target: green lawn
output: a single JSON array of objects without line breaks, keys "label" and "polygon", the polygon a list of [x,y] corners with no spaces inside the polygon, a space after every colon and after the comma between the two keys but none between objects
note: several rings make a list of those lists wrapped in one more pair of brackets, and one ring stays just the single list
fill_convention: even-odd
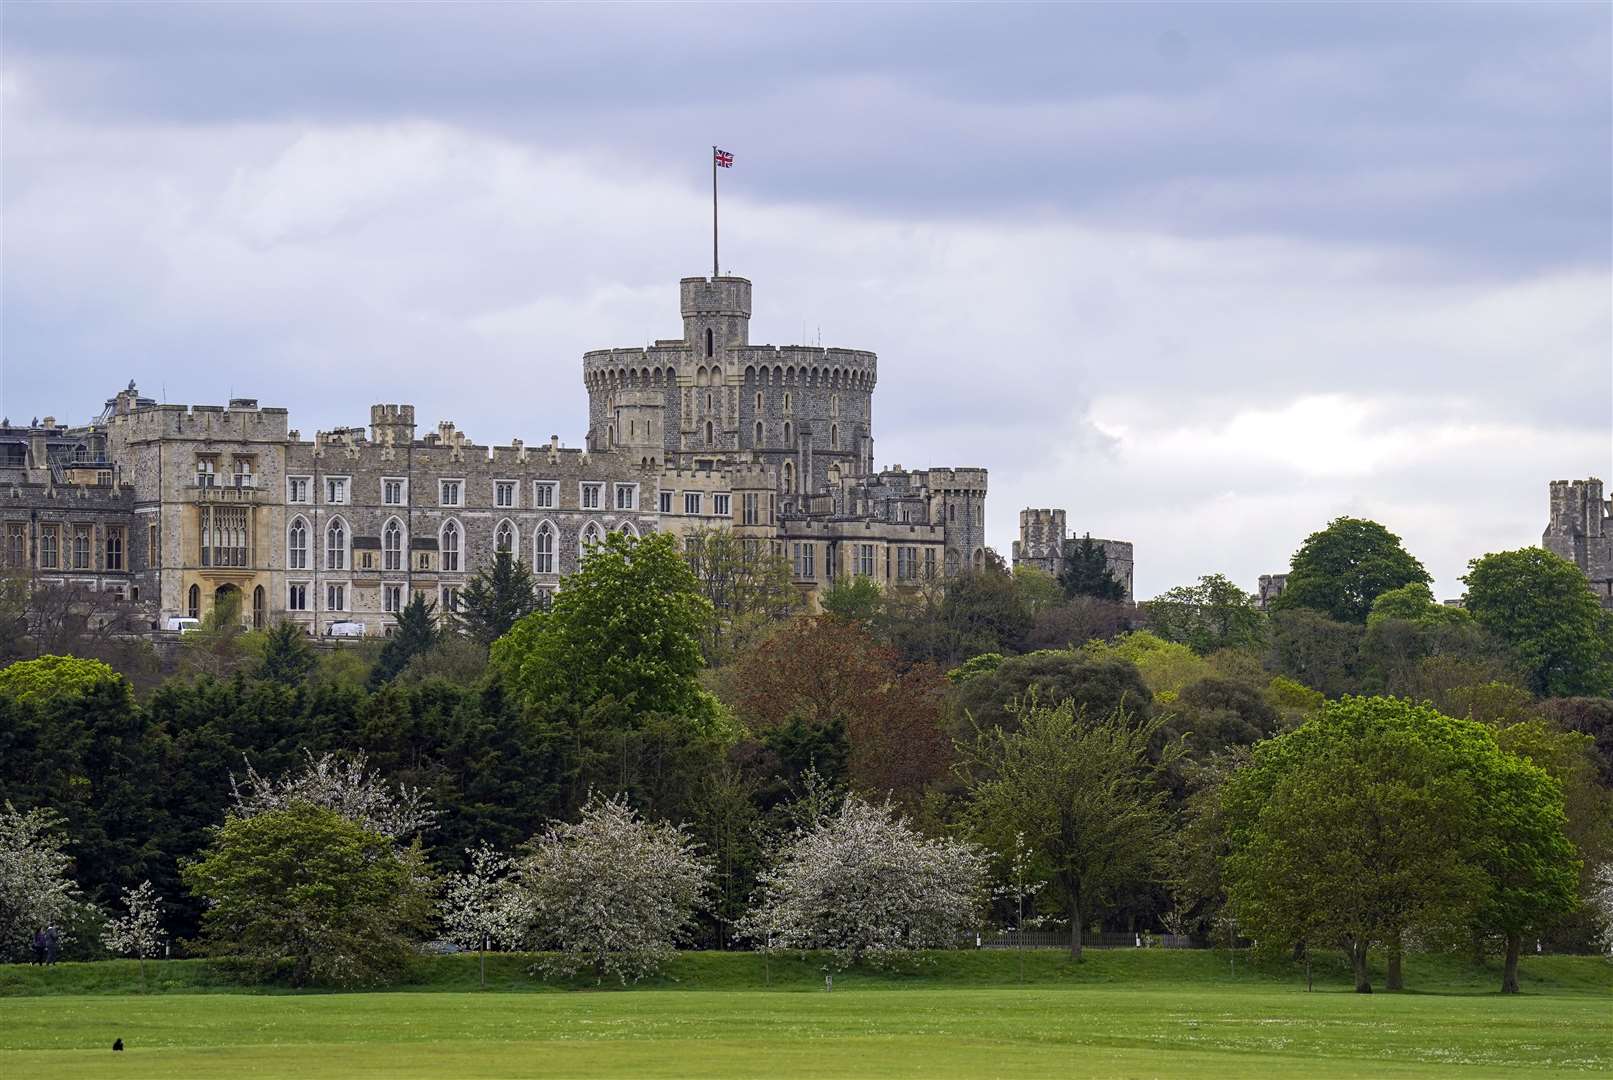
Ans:
[{"label": "green lawn", "polygon": [[[1213,956],[1098,955],[1077,971],[1048,953],[1032,957],[1027,986],[1014,985],[1017,968],[996,957],[972,961],[994,986],[964,986],[939,964],[921,976],[840,976],[829,994],[814,971],[781,964],[761,973],[776,989],[691,989],[695,982],[749,984],[755,959],[692,958],[677,991],[509,993],[435,989],[432,983],[460,981],[469,970],[464,958],[431,965],[434,975],[413,992],[324,994],[114,993],[18,994],[20,979],[1,982],[0,1077],[16,1077],[464,1077],[1248,1077],[1555,1076],[1613,1072],[1613,969],[1588,958],[1547,958],[1525,961],[1534,991],[1513,998],[1469,989],[1454,966],[1408,966],[1443,992],[1355,995],[1331,978],[1309,995],[1287,973],[1223,975]],[[107,965],[73,965],[48,973],[70,984]],[[130,1049],[114,1057],[109,1045],[118,1036]]]}]

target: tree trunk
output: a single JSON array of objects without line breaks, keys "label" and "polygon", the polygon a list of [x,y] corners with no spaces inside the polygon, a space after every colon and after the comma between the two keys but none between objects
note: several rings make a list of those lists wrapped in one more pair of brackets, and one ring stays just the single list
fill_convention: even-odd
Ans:
[{"label": "tree trunk", "polygon": [[485,940],[482,949],[479,950],[479,981],[481,989],[485,989]]},{"label": "tree trunk", "polygon": [[1518,973],[1518,966],[1521,947],[1521,932],[1510,931],[1506,934],[1505,955],[1501,992],[1505,994],[1515,994],[1519,992]]},{"label": "tree trunk", "polygon": [[1070,900],[1070,955],[1072,960],[1078,963],[1083,962],[1083,950],[1081,916],[1079,897],[1077,889],[1072,886],[1067,889]]},{"label": "tree trunk", "polygon": [[1385,989],[1391,991],[1403,991],[1402,954],[1401,935],[1397,930],[1387,944],[1388,953]]},{"label": "tree trunk", "polygon": [[1366,942],[1361,940],[1355,940],[1349,944],[1349,953],[1355,980],[1355,993],[1373,993],[1367,966],[1368,946]]}]

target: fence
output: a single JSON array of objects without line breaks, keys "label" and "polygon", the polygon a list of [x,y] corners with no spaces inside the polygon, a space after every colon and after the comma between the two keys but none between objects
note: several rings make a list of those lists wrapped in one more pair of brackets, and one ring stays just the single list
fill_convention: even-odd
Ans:
[{"label": "fence", "polygon": [[[1104,931],[1084,933],[1082,940],[1083,946],[1089,948],[1138,948],[1199,949],[1212,948],[1211,944],[1196,941],[1187,935],[1119,932]],[[1003,949],[1023,948],[1032,949],[1067,949],[1070,943],[1068,929],[1060,930],[1034,930],[981,934],[978,944],[980,948]]]}]

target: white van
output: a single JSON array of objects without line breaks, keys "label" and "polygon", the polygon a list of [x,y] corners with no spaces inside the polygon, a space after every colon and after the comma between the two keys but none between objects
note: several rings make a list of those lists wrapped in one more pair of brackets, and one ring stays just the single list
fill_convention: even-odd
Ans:
[{"label": "white van", "polygon": [[172,616],[164,619],[162,629],[166,631],[185,633],[199,630],[201,626],[200,620],[196,618]]},{"label": "white van", "polygon": [[340,621],[327,625],[326,636],[337,637],[361,637],[365,635],[366,626],[363,622],[349,621]]}]

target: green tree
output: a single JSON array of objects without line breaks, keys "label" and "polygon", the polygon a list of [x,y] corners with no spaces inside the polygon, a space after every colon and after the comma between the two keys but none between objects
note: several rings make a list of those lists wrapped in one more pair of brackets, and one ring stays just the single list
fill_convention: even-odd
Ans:
[{"label": "green tree", "polygon": [[1247,593],[1222,574],[1203,576],[1196,585],[1174,587],[1146,604],[1148,627],[1161,638],[1188,646],[1202,656],[1223,648],[1256,648],[1264,642],[1264,616]]},{"label": "green tree", "polygon": [[[1119,658],[1094,656],[1081,651],[1046,650],[1006,659],[992,667],[979,670],[957,685],[954,704],[959,713],[972,719],[973,726],[1013,728],[1022,708],[1034,700],[1048,707],[1071,701],[1079,714],[1095,717],[1107,716],[1119,710],[1144,719],[1153,716],[1153,696],[1134,665]],[[965,730],[972,725],[967,721],[962,726]]]},{"label": "green tree", "polygon": [[638,539],[613,532],[588,551],[578,572],[569,578],[549,611],[530,614],[493,645],[491,666],[529,713],[576,716],[606,701],[615,714],[625,719],[649,712],[671,713],[709,724],[719,717],[716,702],[697,682],[702,666],[701,639],[712,613],[711,603],[700,594],[698,583],[670,533]]},{"label": "green tree", "polygon": [[461,592],[456,615],[460,625],[471,638],[486,647],[509,630],[519,620],[538,608],[539,601],[534,577],[525,563],[514,558],[508,549],[499,548],[491,564],[480,567]]},{"label": "green tree", "polygon": [[1420,562],[1403,549],[1400,539],[1375,521],[1342,517],[1330,522],[1326,528],[1307,537],[1293,557],[1286,586],[1273,604],[1273,610],[1313,609],[1339,622],[1364,624],[1374,600],[1381,594],[1414,582],[1426,584],[1432,580]]},{"label": "green tree", "polygon": [[1062,604],[1066,599],[1057,578],[1049,572],[1028,564],[1021,564],[1013,568],[1012,575],[1015,590],[1029,615],[1033,618]]},{"label": "green tree", "polygon": [[255,674],[257,679],[278,683],[290,687],[297,687],[304,683],[317,664],[317,657],[305,631],[298,625],[289,621],[281,621],[264,635],[261,659]]},{"label": "green tree", "polygon": [[1575,565],[1542,548],[1529,548],[1486,555],[1470,562],[1468,574],[1462,579],[1468,588],[1467,607],[1479,624],[1514,650],[1527,670],[1526,685],[1537,694],[1556,696],[1607,693],[1613,681],[1608,619],[1585,577]]},{"label": "green tree", "polygon": [[320,981],[343,985],[380,983],[401,973],[412,953],[412,942],[432,914],[427,872],[419,846],[399,852],[388,838],[368,831],[332,811],[299,801],[284,809],[225,821],[204,856],[181,871],[186,886],[209,902],[203,917],[202,947],[206,953],[244,958],[269,973],[288,957],[292,962],[291,983],[297,987]]},{"label": "green tree", "polygon": [[185,672],[226,679],[240,669],[250,654],[248,634],[241,620],[241,596],[239,590],[232,588],[217,593],[213,608],[204,615],[198,628],[183,635],[180,644],[180,665]]},{"label": "green tree", "polygon": [[70,656],[48,656],[17,662],[0,669],[0,693],[18,702],[48,706],[61,698],[81,696],[100,683],[117,683],[121,678],[115,670],[103,662]]},{"label": "green tree", "polygon": [[1116,890],[1159,878],[1170,847],[1172,822],[1158,778],[1180,751],[1173,743],[1155,752],[1164,719],[1136,720],[1121,710],[1097,719],[1080,715],[1070,702],[1054,706],[1034,705],[1021,711],[1017,731],[987,727],[959,747],[972,799],[968,817],[976,836],[994,851],[1014,850],[1017,836],[1038,855],[1038,863],[1061,899],[1069,919],[1071,958],[1081,961],[1083,928]]},{"label": "green tree", "polygon": [[878,585],[869,577],[855,576],[848,579],[842,577],[820,596],[820,604],[825,612],[845,620],[867,624],[871,624],[880,613],[883,601],[883,595]]},{"label": "green tree", "polygon": [[700,528],[684,536],[684,552],[701,593],[711,604],[712,614],[701,643],[708,663],[720,667],[757,640],[774,623],[787,617],[802,605],[801,595],[793,585],[790,563],[783,556],[774,553],[770,544],[736,538],[729,528]]},{"label": "green tree", "polygon": [[439,632],[434,615],[435,604],[428,604],[422,593],[416,593],[397,615],[393,633],[387,640],[369,676],[369,686],[374,689],[394,679],[415,657],[429,652],[437,640]]},{"label": "green tree", "polygon": [[1425,582],[1416,581],[1382,593],[1373,600],[1365,623],[1369,630],[1385,619],[1401,620],[1427,626],[1466,625],[1472,622],[1472,614],[1462,608],[1437,603],[1430,588]]},{"label": "green tree", "polygon": [[1008,574],[986,570],[966,572],[948,581],[939,612],[952,646],[947,661],[954,661],[985,652],[1017,652],[1021,650],[1030,624],[1031,612],[1014,579]]},{"label": "green tree", "polygon": [[1063,550],[1058,579],[1066,597],[1086,596],[1102,600],[1121,601],[1125,599],[1125,587],[1109,570],[1107,557],[1102,547],[1095,543],[1088,533],[1079,541],[1066,541]]},{"label": "green tree", "polygon": [[1359,671],[1361,644],[1364,632],[1361,626],[1332,619],[1318,611],[1299,608],[1274,612],[1271,616],[1267,663],[1269,669],[1331,698],[1361,690]]}]

